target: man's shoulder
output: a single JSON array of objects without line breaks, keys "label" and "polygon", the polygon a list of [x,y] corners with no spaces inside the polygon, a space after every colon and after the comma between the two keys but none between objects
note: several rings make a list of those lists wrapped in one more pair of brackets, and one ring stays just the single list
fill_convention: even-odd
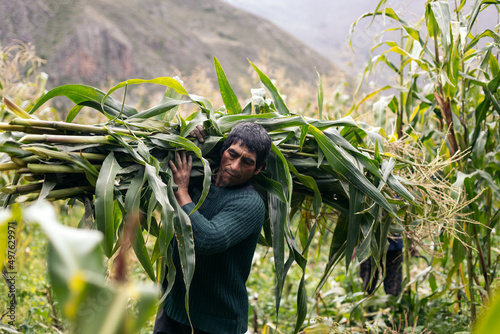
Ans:
[{"label": "man's shoulder", "polygon": [[252,200],[257,202],[260,204],[264,204],[264,199],[263,197],[257,190],[253,185],[250,184],[235,188],[226,189],[227,193],[227,195],[232,199],[236,199],[235,195],[238,195],[242,200],[249,201],[253,201]]}]

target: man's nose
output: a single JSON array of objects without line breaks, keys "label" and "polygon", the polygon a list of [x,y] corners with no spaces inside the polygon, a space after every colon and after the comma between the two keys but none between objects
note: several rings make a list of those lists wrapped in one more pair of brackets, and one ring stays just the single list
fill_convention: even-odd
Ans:
[{"label": "man's nose", "polygon": [[232,161],[230,166],[233,171],[239,171],[241,167],[241,159],[235,159]]}]

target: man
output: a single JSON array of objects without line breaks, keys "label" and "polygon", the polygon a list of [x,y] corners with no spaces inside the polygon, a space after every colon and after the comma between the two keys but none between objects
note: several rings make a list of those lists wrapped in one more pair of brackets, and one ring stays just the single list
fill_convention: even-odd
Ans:
[{"label": "man", "polygon": [[[271,149],[271,139],[263,127],[254,123],[246,122],[237,125],[232,129],[221,150],[221,162],[204,203],[198,210],[190,215],[192,225],[195,248],[195,270],[190,289],[189,313],[194,333],[227,334],[246,333],[248,320],[248,298],[246,288],[246,281],[250,272],[251,263],[265,215],[265,205],[260,196],[250,185],[251,178],[260,172]],[[174,249],[174,262],[176,266],[176,277],[172,290],[168,295],[155,325],[154,334],[164,334],[191,333],[191,326],[184,306],[185,288],[176,243]],[[199,196],[189,191],[190,174],[192,166],[192,157],[183,153],[177,156],[176,164],[170,162],[174,181],[177,185],[176,198],[179,204],[187,214],[191,213]]]}]

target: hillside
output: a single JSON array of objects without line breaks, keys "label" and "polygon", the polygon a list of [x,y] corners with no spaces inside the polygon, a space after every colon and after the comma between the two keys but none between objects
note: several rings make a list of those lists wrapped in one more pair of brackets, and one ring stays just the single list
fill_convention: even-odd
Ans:
[{"label": "hillside", "polygon": [[229,80],[236,85],[239,77],[243,75],[248,76],[249,60],[257,62],[265,49],[268,63],[276,67],[285,68],[289,77],[296,81],[304,80],[313,82],[317,77],[316,71],[323,73],[331,73],[336,70],[331,62],[296,39],[265,20],[217,0],[125,0],[121,1],[103,0],[24,0],[18,1],[0,0],[0,44],[5,45],[16,39],[36,45],[37,54],[47,61],[44,70],[50,74],[51,85],[70,83],[84,83],[98,86],[111,80],[115,82],[135,77],[146,78],[177,75],[177,70],[188,76],[201,68],[213,71],[213,56],[217,57],[227,73]]}]

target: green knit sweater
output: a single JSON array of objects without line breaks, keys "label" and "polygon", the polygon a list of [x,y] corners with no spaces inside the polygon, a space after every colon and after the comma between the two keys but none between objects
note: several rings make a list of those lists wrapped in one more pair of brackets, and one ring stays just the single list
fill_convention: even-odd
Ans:
[{"label": "green knit sweater", "polygon": [[[261,229],[265,214],[264,202],[256,191],[250,187],[246,187],[227,189],[211,185],[208,196],[202,206],[190,216],[193,230],[195,249],[195,270],[190,290],[189,309],[193,327],[206,332],[217,334],[237,334],[246,332],[248,323],[248,297],[246,287],[246,282],[249,275],[253,256]],[[174,245],[174,262],[176,266],[176,276],[173,288],[167,297],[164,306],[167,315],[178,322],[189,325],[184,305],[185,289],[176,242]],[[188,203],[181,208],[188,214],[194,209],[195,203]]]}]

